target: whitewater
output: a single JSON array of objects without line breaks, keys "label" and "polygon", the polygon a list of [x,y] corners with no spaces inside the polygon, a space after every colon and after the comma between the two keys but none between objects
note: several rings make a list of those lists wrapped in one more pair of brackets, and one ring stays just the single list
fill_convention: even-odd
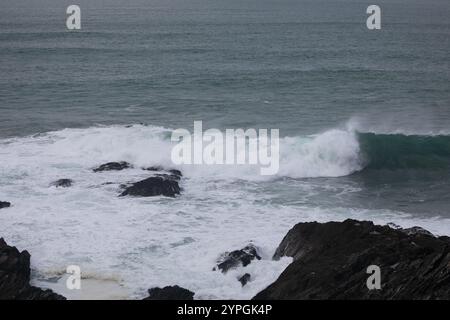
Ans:
[{"label": "whitewater", "polygon": [[[162,197],[148,198],[118,197],[121,184],[145,179],[151,174],[142,167],[157,166],[174,169],[170,157],[173,144],[170,140],[172,129],[148,125],[115,125],[63,130],[0,140],[0,200],[9,201],[14,205],[0,213],[0,234],[9,243],[32,254],[33,283],[62,292],[61,280],[68,265],[80,265],[84,279],[112,282],[121,287],[120,298],[143,298],[147,289],[157,286],[179,285],[196,293],[195,299],[249,299],[276,279],[290,262],[290,257],[272,262],[271,257],[285,234],[295,224],[302,221],[326,221],[350,218],[365,219],[380,223],[392,222],[405,227],[419,225],[437,234],[450,234],[449,216],[431,215],[415,215],[397,210],[356,207],[351,203],[333,202],[335,198],[361,191],[362,186],[354,183],[339,185],[339,181],[370,168],[366,144],[371,138],[348,128],[333,129],[311,136],[283,137],[280,142],[281,151],[280,170],[276,176],[261,176],[256,166],[178,166],[183,173],[182,194],[174,199]],[[259,248],[263,259],[224,274],[213,269],[219,256],[224,252],[242,248],[250,242]],[[135,168],[94,174],[91,169],[108,161],[128,161]],[[432,164],[447,165],[447,138],[440,135],[437,148],[432,150]],[[405,152],[414,152],[413,146],[425,138],[397,137]],[[421,167],[421,162],[407,160],[398,155],[388,158],[390,165],[412,165]],[[61,178],[73,179],[74,185],[69,188],[56,188],[50,183]],[[252,274],[252,280],[243,288],[236,278],[247,272]],[[386,140],[369,145],[377,155],[386,149]],[[318,198],[331,198],[331,205],[316,202]]]}]

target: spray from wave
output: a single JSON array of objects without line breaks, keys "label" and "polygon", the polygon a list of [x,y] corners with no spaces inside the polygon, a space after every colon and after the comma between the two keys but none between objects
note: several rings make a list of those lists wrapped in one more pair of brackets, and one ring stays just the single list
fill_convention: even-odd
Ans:
[{"label": "spray from wave", "polygon": [[[415,135],[363,133],[349,129],[334,129],[312,136],[285,137],[280,139],[280,170],[275,177],[308,178],[346,176],[360,171],[382,169],[421,169],[434,170],[450,168],[450,136],[446,135],[429,136]],[[54,169],[72,167],[88,169],[106,161],[127,161],[133,163],[136,167],[156,165],[173,166],[170,155],[174,145],[170,140],[171,130],[166,128],[141,125],[97,127],[82,129],[68,129],[22,138],[0,140],[0,153],[3,163],[1,167],[4,177],[13,174],[32,174],[42,172],[44,168]],[[192,166],[187,165],[181,168],[189,177],[210,177],[228,179],[261,179],[258,167],[247,165],[232,165]]]},{"label": "spray from wave", "polygon": [[284,138],[282,145],[284,152],[280,166],[280,175],[297,178],[330,177],[337,177],[349,175],[360,171],[385,169],[390,170],[413,169],[436,170],[448,170],[450,166],[450,135],[418,135],[366,133],[348,130],[335,130],[325,131],[319,135],[303,138],[299,137],[289,138]]}]

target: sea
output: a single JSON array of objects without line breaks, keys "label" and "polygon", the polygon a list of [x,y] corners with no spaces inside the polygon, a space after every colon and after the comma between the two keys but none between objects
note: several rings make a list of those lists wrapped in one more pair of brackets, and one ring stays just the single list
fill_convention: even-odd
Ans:
[{"label": "sea", "polygon": [[[438,235],[450,235],[450,2],[446,0],[376,0],[381,10],[381,30],[368,30],[366,9],[374,1],[336,0],[184,0],[76,1],[81,10],[81,30],[66,29],[67,8],[73,1],[39,0],[0,0],[0,201],[11,201],[12,207],[0,210],[0,234],[9,244],[31,253],[32,283],[80,299],[84,296],[64,288],[67,265],[80,266],[85,298],[145,298],[148,288],[178,285],[195,292],[195,299],[248,299],[274,281],[292,260],[272,260],[273,252],[290,228],[305,221],[340,221],[350,218],[409,227],[418,225]],[[171,133],[180,127],[192,131],[194,121],[202,121],[205,129],[280,129],[280,169],[276,175],[262,177],[254,166],[230,165],[173,165]],[[141,169],[152,165],[182,170],[182,194],[176,197],[119,197],[121,184],[144,180],[150,173]],[[258,247],[262,259],[224,274],[212,269],[224,252],[240,249],[250,243]],[[95,173],[91,169],[108,161],[128,161],[133,169]],[[65,177],[74,181],[71,188],[55,188],[51,182]],[[243,287],[237,279],[244,273],[251,273],[251,281]]]}]

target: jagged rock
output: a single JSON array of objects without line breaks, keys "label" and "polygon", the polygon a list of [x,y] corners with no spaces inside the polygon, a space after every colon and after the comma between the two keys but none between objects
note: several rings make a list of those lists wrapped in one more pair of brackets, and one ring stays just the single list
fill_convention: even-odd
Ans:
[{"label": "jagged rock", "polygon": [[418,226],[414,226],[414,227],[403,229],[398,229],[400,230],[408,235],[421,234],[432,236],[434,236],[432,233],[427,230],[423,229],[423,228]]},{"label": "jagged rock", "polygon": [[[275,252],[274,260],[284,256],[293,257],[293,261],[273,284],[256,295],[253,299],[417,299],[450,299],[450,237],[437,238],[425,233],[414,233],[409,235],[402,230],[396,230],[386,226],[378,226],[366,221],[347,220],[343,222],[316,223],[299,223],[288,232]],[[369,290],[366,285],[369,275],[366,269],[371,265],[377,265],[381,271],[381,290]]]},{"label": "jagged rock", "polygon": [[240,264],[244,267],[251,263],[251,261],[255,259],[260,260],[261,258],[258,253],[256,248],[252,243],[242,249],[224,253],[219,260],[217,266],[218,269],[225,273],[229,270],[238,267]]},{"label": "jagged rock", "polygon": [[7,208],[11,206],[11,203],[10,202],[0,201],[0,209],[5,208]]},{"label": "jagged rock", "polygon": [[401,225],[400,227],[399,225],[392,222],[388,222],[390,223],[387,223],[387,226],[391,227],[393,229],[401,229]]},{"label": "jagged rock", "polygon": [[52,183],[51,182],[51,186],[59,187],[63,187],[63,188],[67,187],[71,187],[73,183],[73,180],[69,179],[60,179],[56,181]]},{"label": "jagged rock", "polygon": [[173,179],[166,178],[162,177],[151,177],[144,180],[134,183],[130,186],[126,187],[120,196],[128,196],[126,195],[135,196],[141,196],[146,197],[153,196],[157,196],[161,195],[169,197],[174,197],[180,193],[180,188],[178,182]]},{"label": "jagged rock", "polygon": [[111,162],[103,164],[98,167],[93,169],[94,172],[113,171],[117,171],[129,168],[132,168],[132,165],[130,163],[123,161],[119,162]]},{"label": "jagged rock", "polygon": [[248,273],[246,273],[237,280],[243,285],[241,286],[245,286],[251,279],[251,275]]},{"label": "jagged rock", "polygon": [[179,286],[175,285],[176,286],[167,286],[163,288],[153,288],[148,290],[149,297],[142,299],[145,300],[193,300],[195,293],[188,290]]},{"label": "jagged rock", "polygon": [[29,285],[30,277],[30,254],[26,251],[19,252],[16,248],[7,245],[3,238],[0,238],[0,300],[65,300],[63,296],[59,295],[48,289],[44,290],[40,288],[34,287]]}]

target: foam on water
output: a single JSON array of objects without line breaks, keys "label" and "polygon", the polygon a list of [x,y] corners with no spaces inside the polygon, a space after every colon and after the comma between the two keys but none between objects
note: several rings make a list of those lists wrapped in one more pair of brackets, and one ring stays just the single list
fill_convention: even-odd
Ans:
[{"label": "foam on water", "polygon": [[[291,205],[272,202],[270,196],[258,191],[260,178],[253,167],[181,167],[185,176],[182,180],[183,194],[175,199],[161,198],[119,198],[119,184],[146,178],[150,173],[138,167],[156,165],[172,167],[170,160],[170,129],[139,125],[63,130],[29,137],[0,140],[0,199],[12,202],[13,206],[1,212],[0,234],[6,241],[22,250],[26,249],[32,254],[32,267],[38,283],[58,289],[58,285],[42,280],[61,276],[68,265],[79,265],[84,276],[90,279],[117,282],[133,298],[143,297],[148,288],[176,284],[194,291],[197,298],[248,299],[276,279],[290,262],[289,257],[273,262],[271,256],[286,232],[297,222],[340,220],[350,217],[384,223],[391,221],[406,226],[418,224],[440,234],[448,234],[448,221],[433,219],[418,221],[405,214],[388,211],[313,208],[303,205]],[[313,137],[283,138],[280,176],[302,177],[337,176],[346,175],[361,169],[358,144],[354,134],[344,130],[332,130]],[[251,241],[260,248],[263,259],[224,274],[212,270],[216,260],[223,252],[241,248]],[[136,168],[115,172],[93,173],[92,168],[106,161],[130,161]],[[74,179],[72,188],[57,188],[49,186],[51,182],[63,178]],[[243,288],[236,278],[247,272],[252,274],[252,280]]]}]

